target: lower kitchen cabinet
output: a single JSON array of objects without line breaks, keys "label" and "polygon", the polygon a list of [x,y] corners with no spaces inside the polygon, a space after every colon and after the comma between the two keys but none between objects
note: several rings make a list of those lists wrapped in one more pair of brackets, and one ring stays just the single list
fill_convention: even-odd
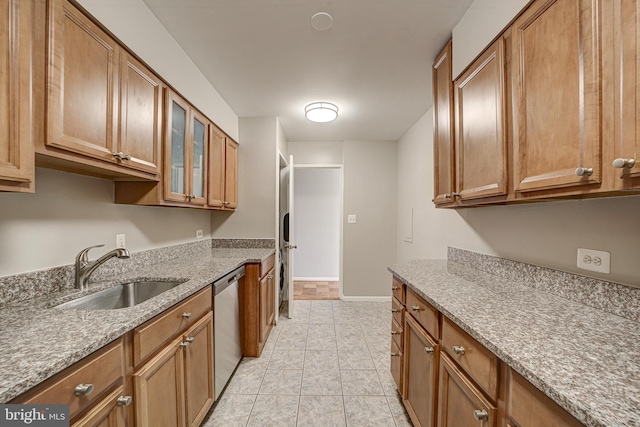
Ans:
[{"label": "lower kitchen cabinet", "polygon": [[244,322],[243,329],[244,334],[243,343],[243,355],[249,357],[259,357],[268,338],[274,322],[276,313],[275,306],[274,272],[275,254],[260,263],[246,264],[244,282],[240,287],[241,301],[241,316]]},{"label": "lower kitchen cabinet", "polygon": [[440,365],[439,398],[438,427],[460,427],[464,426],[491,427],[496,427],[497,413],[497,408],[486,399],[479,390],[454,363],[449,357],[441,352]]},{"label": "lower kitchen cabinet", "polygon": [[435,421],[437,398],[437,384],[439,347],[420,325],[411,315],[405,315],[404,374],[403,401],[414,426],[429,427],[435,426]]},{"label": "lower kitchen cabinet", "polygon": [[179,426],[198,426],[212,405],[214,397],[213,380],[213,314],[209,312],[191,328],[178,338],[172,342],[133,375],[134,392],[136,399],[136,427],[152,427],[164,425]]},{"label": "lower kitchen cabinet", "polygon": [[126,426],[126,412],[125,407],[131,403],[131,397],[123,397],[124,391],[124,386],[119,386],[118,388],[97,404],[85,415],[74,423],[71,427],[122,427]]}]

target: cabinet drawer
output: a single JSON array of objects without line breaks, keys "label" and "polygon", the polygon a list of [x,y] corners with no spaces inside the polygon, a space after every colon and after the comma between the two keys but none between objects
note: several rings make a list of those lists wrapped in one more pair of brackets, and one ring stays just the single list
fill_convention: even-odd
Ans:
[{"label": "cabinet drawer", "polygon": [[405,304],[405,285],[397,279],[398,278],[393,277],[392,288],[392,295],[399,300],[401,304]]},{"label": "cabinet drawer", "polygon": [[525,379],[509,368],[508,381],[508,388],[506,400],[506,411],[508,419],[508,426],[544,427],[548,426],[563,427],[580,427],[584,426],[548,397],[541,392]]},{"label": "cabinet drawer", "polygon": [[412,289],[406,288],[406,307],[407,313],[411,314],[429,334],[437,340],[439,339],[439,313],[434,307],[425,301],[411,290]]},{"label": "cabinet drawer", "polygon": [[491,399],[496,400],[498,391],[498,379],[499,361],[497,357],[465,332],[455,325],[446,317],[443,322],[442,335],[442,347],[462,368],[487,394]]},{"label": "cabinet drawer", "polygon": [[404,323],[404,314],[405,310],[403,305],[394,297],[392,299],[392,313],[393,319],[401,325],[405,324]]},{"label": "cabinet drawer", "polygon": [[[122,338],[116,341],[90,355],[18,398],[11,403],[34,404],[69,404],[69,414],[71,418],[90,405],[103,397],[103,393],[110,389],[116,382],[121,384],[124,373],[123,364],[123,351]],[[92,386],[94,390],[87,395],[75,396],[75,389],[80,385]]]},{"label": "cabinet drawer", "polygon": [[404,331],[402,326],[398,323],[394,320],[392,320],[392,328],[391,332],[392,338],[396,343],[400,349],[404,349]]},{"label": "cabinet drawer", "polygon": [[438,427],[480,426],[485,427],[497,427],[497,408],[489,402],[466,376],[442,351],[440,357],[439,403],[438,422]]},{"label": "cabinet drawer", "polygon": [[262,262],[260,266],[260,270],[259,277],[261,278],[265,276],[274,266],[275,262],[275,254],[274,254]]},{"label": "cabinet drawer", "polygon": [[212,293],[210,286],[171,308],[142,325],[134,329],[134,365],[137,366],[165,344],[178,335],[188,327],[196,322],[203,314],[212,309]]},{"label": "cabinet drawer", "polygon": [[402,393],[403,381],[403,366],[404,356],[402,350],[398,346],[392,338],[391,343],[391,358],[390,367],[391,373],[394,379],[399,392]]}]

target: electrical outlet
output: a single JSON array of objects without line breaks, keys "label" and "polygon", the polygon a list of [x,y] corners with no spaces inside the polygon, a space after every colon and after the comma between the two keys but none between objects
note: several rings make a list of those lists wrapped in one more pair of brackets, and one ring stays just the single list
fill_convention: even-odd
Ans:
[{"label": "electrical outlet", "polygon": [[196,238],[199,239],[203,238],[203,230],[196,230]]},{"label": "electrical outlet", "polygon": [[116,248],[125,248],[126,246],[125,234],[117,234],[116,237]]},{"label": "electrical outlet", "polygon": [[356,222],[356,216],[355,214],[352,214],[348,215],[348,223],[351,224],[355,224]]},{"label": "electrical outlet", "polygon": [[610,273],[610,252],[579,248],[577,252],[577,268],[593,271],[608,274]]}]

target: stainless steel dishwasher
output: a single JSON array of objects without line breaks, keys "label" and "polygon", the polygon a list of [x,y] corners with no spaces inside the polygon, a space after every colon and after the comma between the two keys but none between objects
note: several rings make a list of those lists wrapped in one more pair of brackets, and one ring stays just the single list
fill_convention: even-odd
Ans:
[{"label": "stainless steel dishwasher", "polygon": [[243,266],[214,282],[214,346],[215,398],[216,402],[220,395],[243,356],[242,349],[240,325],[239,288],[239,281],[245,274],[245,267]]}]

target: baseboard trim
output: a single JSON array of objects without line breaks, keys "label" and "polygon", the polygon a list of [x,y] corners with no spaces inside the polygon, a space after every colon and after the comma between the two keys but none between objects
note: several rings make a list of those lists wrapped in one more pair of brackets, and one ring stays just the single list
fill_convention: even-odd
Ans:
[{"label": "baseboard trim", "polygon": [[340,297],[344,301],[348,301],[369,302],[390,302],[391,300],[391,296],[344,296],[344,295]]},{"label": "baseboard trim", "polygon": [[294,277],[293,280],[296,281],[339,281],[339,277]]}]

